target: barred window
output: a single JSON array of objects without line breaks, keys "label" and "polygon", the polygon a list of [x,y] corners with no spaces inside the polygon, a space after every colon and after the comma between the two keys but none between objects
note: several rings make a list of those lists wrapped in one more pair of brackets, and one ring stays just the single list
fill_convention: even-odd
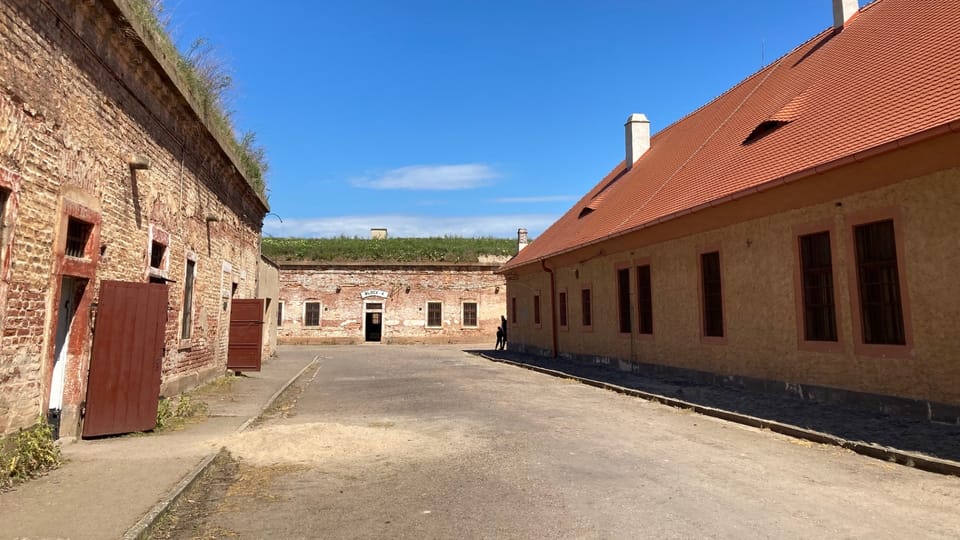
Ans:
[{"label": "barred window", "polygon": [[306,302],[304,310],[304,326],[315,327],[320,326],[320,318],[321,306],[320,302]]},{"label": "barred window", "polygon": [[427,327],[440,327],[442,324],[442,306],[441,302],[427,302]]},{"label": "barred window", "polygon": [[463,302],[463,325],[467,327],[474,327],[478,326],[478,304],[475,302]]},{"label": "barred window", "polygon": [[894,225],[892,220],[885,220],[858,226],[854,228],[863,341],[867,344],[887,344],[902,345],[906,343],[903,319],[897,262]]},{"label": "barred window", "polygon": [[65,254],[70,257],[81,258],[85,257],[88,243],[92,229],[92,224],[71,217],[68,219],[67,236],[65,250]]}]

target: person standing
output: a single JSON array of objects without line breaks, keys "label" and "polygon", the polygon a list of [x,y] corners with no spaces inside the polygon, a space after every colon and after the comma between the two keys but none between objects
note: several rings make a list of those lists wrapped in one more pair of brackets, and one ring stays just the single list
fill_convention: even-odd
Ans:
[{"label": "person standing", "polygon": [[498,327],[497,331],[496,332],[496,336],[497,342],[496,340],[495,350],[501,350],[501,349],[503,342],[503,331],[502,327]]}]

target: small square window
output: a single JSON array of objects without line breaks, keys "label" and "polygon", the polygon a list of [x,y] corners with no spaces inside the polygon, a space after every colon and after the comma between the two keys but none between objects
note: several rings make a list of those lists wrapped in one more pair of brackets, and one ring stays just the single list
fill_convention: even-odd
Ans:
[{"label": "small square window", "polygon": [[79,220],[71,217],[68,221],[67,236],[65,250],[65,254],[70,257],[81,258],[85,257],[88,243],[92,229],[92,224],[85,222]]}]

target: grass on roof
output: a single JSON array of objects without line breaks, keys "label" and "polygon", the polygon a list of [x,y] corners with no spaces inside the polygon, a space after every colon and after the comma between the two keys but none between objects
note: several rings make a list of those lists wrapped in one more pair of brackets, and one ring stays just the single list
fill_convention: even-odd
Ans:
[{"label": "grass on roof", "polygon": [[390,238],[379,240],[352,237],[326,238],[286,238],[264,237],[262,245],[263,254],[275,261],[332,262],[367,261],[394,262],[477,262],[480,255],[512,257],[516,251],[516,240],[485,237],[469,238],[448,236],[427,238]]}]

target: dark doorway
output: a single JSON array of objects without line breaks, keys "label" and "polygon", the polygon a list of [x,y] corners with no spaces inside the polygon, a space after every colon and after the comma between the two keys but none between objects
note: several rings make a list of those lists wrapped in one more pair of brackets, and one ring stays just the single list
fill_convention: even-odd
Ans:
[{"label": "dark doorway", "polygon": [[382,312],[367,312],[365,318],[365,341],[370,342],[380,342],[382,335]]}]

